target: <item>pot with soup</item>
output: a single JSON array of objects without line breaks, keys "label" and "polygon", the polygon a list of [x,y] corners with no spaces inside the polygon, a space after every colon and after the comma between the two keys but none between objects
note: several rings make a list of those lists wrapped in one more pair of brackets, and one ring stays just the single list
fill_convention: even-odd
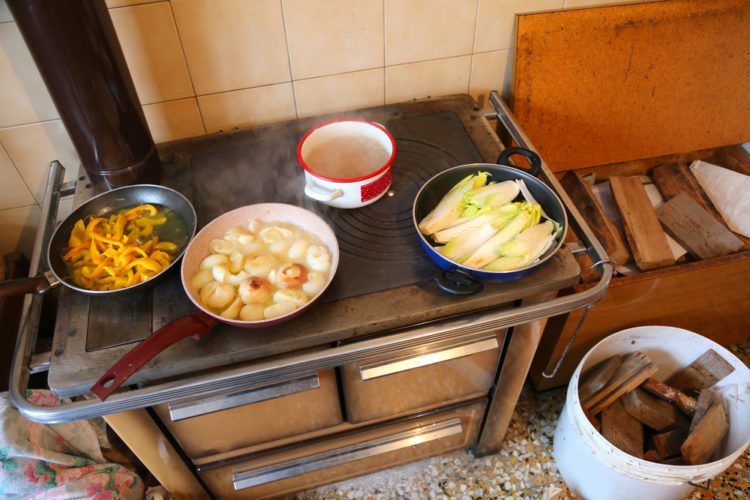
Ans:
[{"label": "pot with soup", "polygon": [[387,192],[392,180],[391,168],[396,152],[396,143],[391,135],[382,125],[372,122],[360,120],[336,120],[319,125],[305,134],[298,145],[297,154],[298,159],[305,172],[305,195],[311,198],[337,208],[355,208],[368,205],[378,200]]}]

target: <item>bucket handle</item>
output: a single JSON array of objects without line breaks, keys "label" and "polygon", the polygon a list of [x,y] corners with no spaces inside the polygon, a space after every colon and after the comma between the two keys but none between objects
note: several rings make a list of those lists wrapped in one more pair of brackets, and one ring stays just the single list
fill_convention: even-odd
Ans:
[{"label": "bucket handle", "polygon": [[[597,301],[587,305],[573,333],[551,373],[547,373],[545,369],[541,374],[545,378],[552,378],[556,375],[572,344],[584,321],[590,309],[604,298],[602,297]],[[602,259],[591,265],[589,269],[593,269],[597,265],[608,263],[613,266],[614,262],[608,259]]]}]

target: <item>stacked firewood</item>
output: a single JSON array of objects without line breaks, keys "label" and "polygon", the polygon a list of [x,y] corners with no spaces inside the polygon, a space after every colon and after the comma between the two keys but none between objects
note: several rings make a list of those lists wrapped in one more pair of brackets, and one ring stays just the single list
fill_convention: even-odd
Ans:
[{"label": "stacked firewood", "polygon": [[734,367],[711,348],[691,363],[662,382],[652,377],[659,369],[642,351],[611,357],[598,364],[582,376],[579,388],[579,398],[585,414],[594,427],[614,446],[635,457],[659,463],[677,465],[695,465],[709,462],[729,430],[729,421],[722,397],[709,388],[733,371]]}]

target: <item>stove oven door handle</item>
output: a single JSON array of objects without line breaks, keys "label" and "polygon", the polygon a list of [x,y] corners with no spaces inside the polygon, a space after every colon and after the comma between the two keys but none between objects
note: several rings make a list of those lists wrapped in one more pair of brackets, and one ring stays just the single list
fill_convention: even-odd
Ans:
[{"label": "stove oven door handle", "polygon": [[448,344],[442,342],[418,353],[410,352],[393,356],[362,361],[358,363],[361,378],[364,381],[401,372],[408,370],[463,357],[499,348],[500,343],[495,332],[486,332],[474,337],[459,339]]},{"label": "stove oven door handle", "polygon": [[199,397],[168,403],[169,416],[173,422],[263,401],[284,396],[320,388],[320,382],[317,372],[304,376],[287,380],[282,380],[223,393],[207,397]]},{"label": "stove oven door handle", "polygon": [[405,431],[373,439],[289,461],[249,470],[241,470],[233,474],[232,479],[235,490],[240,490],[329,468],[419,445],[428,442],[444,439],[462,434],[464,430],[460,418],[456,417]]}]

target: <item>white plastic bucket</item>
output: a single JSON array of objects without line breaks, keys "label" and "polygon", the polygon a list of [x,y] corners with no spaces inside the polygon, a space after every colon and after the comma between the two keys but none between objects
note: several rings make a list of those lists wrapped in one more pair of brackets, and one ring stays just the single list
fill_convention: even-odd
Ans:
[{"label": "white plastic bucket", "polygon": [[[737,459],[750,444],[750,369],[729,351],[705,337],[683,329],[660,326],[649,326],[628,329],[612,334],[593,347],[580,362],[569,383],[566,400],[557,425],[554,440],[554,458],[560,472],[571,491],[585,499],[682,499],[695,488],[694,484],[708,480],[723,472]],[[716,456],[722,458],[702,465],[686,466],[665,465],[636,458],[620,450],[606,440],[585,417],[578,395],[579,378],[582,372],[611,356],[636,351],[644,352],[660,368],[653,378],[663,380],[691,362],[711,348],[734,366],[735,370],[712,387],[728,404],[730,429]]]}]

